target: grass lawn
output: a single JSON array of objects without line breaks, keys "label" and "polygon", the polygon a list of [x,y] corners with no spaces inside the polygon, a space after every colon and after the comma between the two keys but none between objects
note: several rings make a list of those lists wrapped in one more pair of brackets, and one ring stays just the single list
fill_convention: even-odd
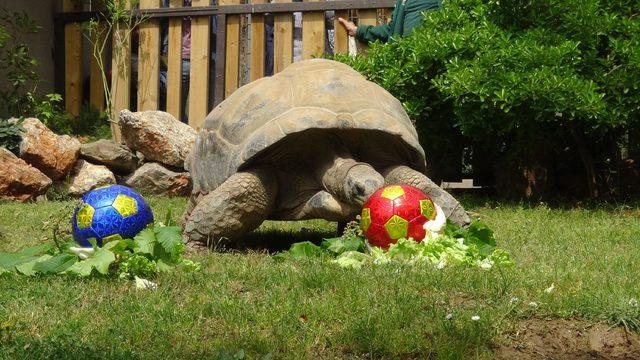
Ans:
[{"label": "grass lawn", "polygon": [[[551,209],[544,206],[494,205],[468,201],[468,208],[494,229],[500,246],[511,253],[515,268],[489,270],[388,265],[348,271],[324,260],[291,260],[276,262],[262,250],[237,253],[215,253],[194,256],[203,266],[199,273],[167,273],[157,277],[158,291],[137,291],[132,281],[102,278],[81,280],[65,277],[0,277],[0,359],[125,358],[232,358],[294,358],[490,358],[518,350],[522,356],[545,352],[523,338],[520,329],[550,335],[549,341],[560,341],[568,330],[605,332],[603,338],[612,339],[611,331],[621,331],[627,341],[620,358],[640,358],[637,333],[640,326],[640,208],[635,206],[610,209]],[[14,251],[40,242],[48,233],[42,228],[49,215],[67,211],[71,203],[53,202],[36,204],[0,203],[0,251]],[[253,238],[285,248],[292,239],[305,240],[333,234],[336,225],[324,222],[266,223]],[[156,214],[161,218],[170,207],[177,218],[185,205],[183,199],[150,199]]]}]

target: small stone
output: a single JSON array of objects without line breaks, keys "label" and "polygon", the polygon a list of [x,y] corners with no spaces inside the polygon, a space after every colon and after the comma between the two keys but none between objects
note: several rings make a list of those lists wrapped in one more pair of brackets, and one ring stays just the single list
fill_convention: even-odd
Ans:
[{"label": "small stone", "polygon": [[195,142],[196,131],[188,125],[177,120],[171,114],[159,111],[132,112],[124,109],[120,114],[120,126],[122,130],[123,138],[127,146],[134,151],[140,151],[146,159],[175,167],[184,168],[184,162],[192,147]]},{"label": "small stone", "polygon": [[92,164],[84,160],[79,160],[74,168],[72,182],[69,188],[69,194],[76,196],[80,196],[93,189],[104,186],[115,184],[116,180],[114,174],[105,166]]},{"label": "small stone", "polygon": [[53,181],[40,171],[15,155],[5,148],[0,147],[0,199],[18,201],[24,202],[35,199],[46,192]]},{"label": "small stone", "polygon": [[19,154],[22,159],[42,172],[53,180],[57,180],[69,173],[73,167],[78,157],[80,150],[81,143],[76,139],[67,135],[57,135],[36,118],[28,118],[21,124],[25,130],[19,149]]},{"label": "small stone", "polygon": [[111,140],[102,139],[95,142],[81,145],[80,153],[81,157],[92,162],[93,163],[106,166],[111,170],[122,173],[130,173],[136,169],[138,165],[138,159],[125,145],[118,144]]},{"label": "small stone", "polygon": [[188,172],[175,172],[164,167],[157,163],[146,163],[134,172],[126,182],[126,185],[135,189],[144,194],[174,196],[187,196],[191,193],[192,187],[191,177]]}]

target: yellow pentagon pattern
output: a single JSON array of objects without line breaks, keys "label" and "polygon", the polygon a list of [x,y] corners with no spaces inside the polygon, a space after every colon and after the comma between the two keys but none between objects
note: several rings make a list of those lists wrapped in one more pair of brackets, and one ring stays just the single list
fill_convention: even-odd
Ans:
[{"label": "yellow pentagon pattern", "polygon": [[390,237],[395,240],[402,238],[406,238],[408,233],[408,227],[409,223],[404,219],[398,216],[399,215],[395,215],[386,222],[385,227]]},{"label": "yellow pentagon pattern", "polygon": [[371,224],[370,209],[365,207],[362,211],[361,218],[361,229],[366,232],[369,228]]},{"label": "yellow pentagon pattern", "polygon": [[111,241],[122,240],[122,238],[119,234],[116,234],[112,235],[105,237],[102,239],[102,243],[103,245]]},{"label": "yellow pentagon pattern", "polygon": [[431,220],[435,219],[436,215],[436,211],[434,205],[430,200],[426,199],[422,200],[420,200],[420,206],[422,215],[426,217],[427,219]]},{"label": "yellow pentagon pattern", "polygon": [[390,200],[394,200],[399,197],[405,194],[405,193],[401,186],[390,186],[386,188],[385,188],[382,193],[381,195],[382,197]]},{"label": "yellow pentagon pattern", "polygon": [[86,204],[78,211],[76,220],[78,228],[82,229],[91,227],[93,217],[95,210],[92,206]]},{"label": "yellow pentagon pattern", "polygon": [[121,194],[117,196],[112,205],[121,215],[123,217],[127,217],[136,214],[138,210],[136,200],[126,195]]}]

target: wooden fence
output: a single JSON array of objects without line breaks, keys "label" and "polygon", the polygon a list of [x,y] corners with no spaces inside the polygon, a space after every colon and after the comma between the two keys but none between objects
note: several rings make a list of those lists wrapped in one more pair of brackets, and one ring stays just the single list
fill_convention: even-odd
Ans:
[{"label": "wooden fence", "polygon": [[[135,32],[128,32],[124,26],[113,28],[111,48],[103,54],[109,77],[113,112],[110,116],[115,120],[121,109],[153,110],[164,109],[180,119],[184,113],[183,92],[188,91],[188,124],[198,129],[211,109],[245,83],[265,76],[265,63],[273,62],[273,72],[277,73],[294,61],[294,14],[302,13],[301,59],[319,57],[325,54],[326,31],[325,12],[335,11],[333,47],[335,53],[348,53],[349,41],[347,33],[337,21],[337,17],[350,18],[362,24],[378,24],[385,21],[396,0],[361,0],[335,1],[305,0],[299,3],[288,0],[275,0],[272,4],[265,0],[219,0],[218,6],[210,6],[210,0],[192,0],[192,7],[183,7],[183,0],[169,0],[169,8],[161,8],[162,0],[139,0],[139,8],[130,11],[144,20]],[[64,95],[66,111],[73,115],[79,114],[82,104],[87,102],[101,110],[105,109],[103,78],[99,63],[92,53],[81,24],[92,19],[104,19],[99,9],[88,9],[75,0],[62,0],[62,11],[56,18],[56,89]],[[189,89],[183,89],[182,33],[183,20],[187,16],[191,21],[191,44]],[[273,14],[273,51],[267,51],[265,37],[266,26],[265,17]],[[160,91],[160,72],[166,73],[166,93]],[[216,35],[214,60],[211,56],[212,34]],[[114,124],[112,128],[115,140],[120,140],[119,128]],[[132,49],[131,33],[137,36],[137,49]],[[160,32],[163,20],[168,29],[164,35]],[[160,51],[163,39],[167,49],[165,56]],[[131,79],[132,67],[137,69],[137,79]],[[216,30],[212,31],[212,17],[215,17]],[[210,82],[210,71],[215,71],[215,78]],[[215,99],[209,99],[211,91],[215,92]],[[130,0],[124,0],[130,10]]]}]

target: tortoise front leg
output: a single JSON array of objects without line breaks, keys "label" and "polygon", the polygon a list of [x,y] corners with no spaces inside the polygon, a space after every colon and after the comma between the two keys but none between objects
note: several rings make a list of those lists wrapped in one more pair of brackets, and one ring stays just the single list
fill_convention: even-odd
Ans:
[{"label": "tortoise front leg", "polygon": [[444,210],[446,218],[459,225],[464,226],[470,224],[470,218],[460,203],[451,195],[432,181],[425,175],[406,166],[393,166],[383,170],[383,175],[387,184],[400,184],[413,186],[421,190],[431,197],[435,203],[439,205]]},{"label": "tortoise front leg", "polygon": [[268,175],[267,171],[256,170],[237,173],[228,178],[225,182],[213,191],[199,196],[195,205],[186,217],[183,236],[186,243],[193,242],[210,247],[222,238],[235,239],[255,229],[266,219],[273,207],[277,191],[277,180]]}]

